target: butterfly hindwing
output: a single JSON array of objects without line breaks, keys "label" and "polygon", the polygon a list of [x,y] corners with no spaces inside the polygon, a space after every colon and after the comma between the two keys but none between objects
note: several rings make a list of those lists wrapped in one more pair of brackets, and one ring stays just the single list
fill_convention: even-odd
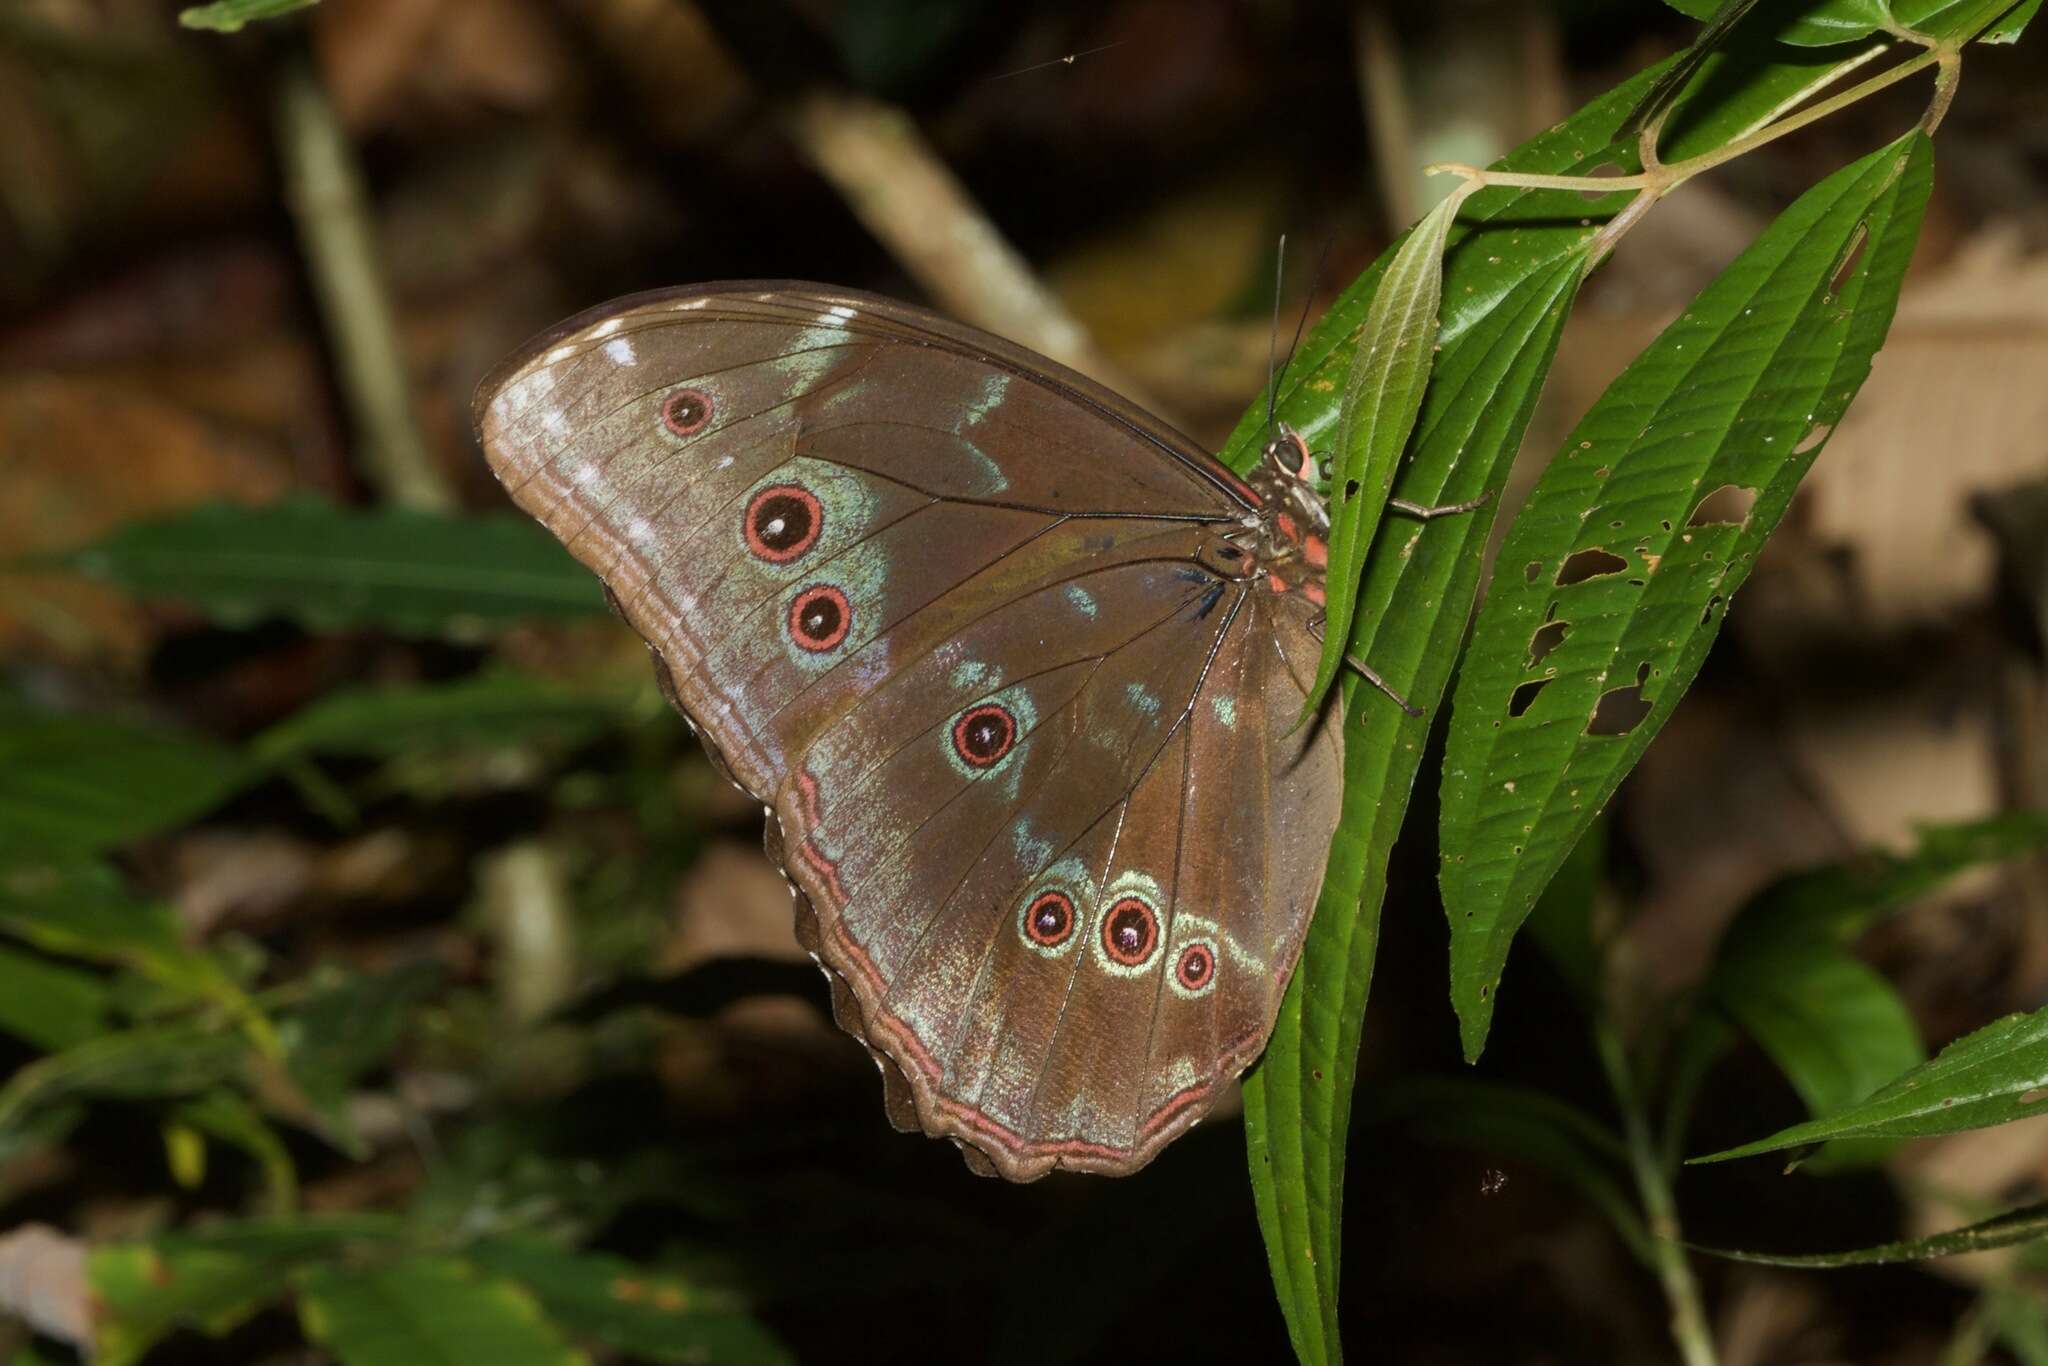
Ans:
[{"label": "butterfly hindwing", "polygon": [[1212,460],[1093,385],[1016,348],[895,303],[818,287],[712,286],[624,300],[565,323],[509,362],[479,391],[478,428],[493,466],[514,497],[600,576],[625,618],[650,642],[670,693],[736,780],[771,809],[769,844],[800,892],[806,942],[834,978],[836,1013],[883,1060],[892,1116],[971,1145],[1001,1174],[1024,1180],[1056,1167],[1133,1170],[1196,1118],[1263,1044],[1304,934],[1336,815],[1341,757],[1334,723],[1289,732],[1317,653],[1304,600],[1267,591],[1216,553],[1256,497]]}]

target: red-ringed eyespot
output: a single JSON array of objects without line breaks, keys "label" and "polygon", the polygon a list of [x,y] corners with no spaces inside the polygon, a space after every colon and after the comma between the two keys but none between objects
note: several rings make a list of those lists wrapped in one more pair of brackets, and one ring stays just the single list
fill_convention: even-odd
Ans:
[{"label": "red-ringed eyespot", "polygon": [[1175,979],[1181,988],[1190,993],[1201,991],[1214,980],[1216,965],[1214,952],[1207,943],[1198,942],[1185,945],[1175,965]]},{"label": "red-ringed eyespot", "polygon": [[688,437],[703,429],[713,416],[714,404],[712,397],[703,390],[692,388],[681,388],[669,394],[663,401],[661,412],[663,425],[676,436]]},{"label": "red-ringed eyespot", "polygon": [[805,589],[792,600],[788,616],[788,627],[791,638],[803,649],[821,653],[834,649],[845,639],[851,623],[851,608],[845,592],[830,584],[816,584]]},{"label": "red-ringed eyespot", "polygon": [[1011,751],[1017,736],[1017,722],[1008,708],[993,702],[973,706],[959,716],[952,729],[952,741],[955,752],[962,761],[975,769],[988,769],[1000,762]]},{"label": "red-ringed eyespot", "polygon": [[1023,924],[1025,933],[1032,943],[1046,949],[1056,948],[1065,943],[1072,934],[1076,918],[1074,903],[1064,892],[1049,889],[1037,895],[1025,908]]},{"label": "red-ringed eyespot", "polygon": [[748,547],[758,558],[777,564],[793,561],[814,545],[822,529],[823,510],[818,499],[806,489],[794,484],[778,484],[763,489],[750,500],[743,525]]},{"label": "red-ringed eyespot", "polygon": [[1139,967],[1152,956],[1158,937],[1156,916],[1150,905],[1137,896],[1126,896],[1115,902],[1103,918],[1102,929],[1103,948],[1111,961],[1125,967]]}]

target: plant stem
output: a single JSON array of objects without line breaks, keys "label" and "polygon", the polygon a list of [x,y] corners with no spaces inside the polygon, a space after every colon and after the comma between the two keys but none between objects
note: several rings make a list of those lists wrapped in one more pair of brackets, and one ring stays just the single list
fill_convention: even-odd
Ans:
[{"label": "plant stem", "polygon": [[1653,1260],[1670,1310],[1669,1330],[1686,1366],[1717,1366],[1718,1358],[1694,1277],[1679,1237],[1681,1231],[1671,1186],[1651,1131],[1625,1047],[1611,1021],[1603,1019],[1595,1026],[1596,1047],[1622,1117],[1632,1172],[1643,1207]]},{"label": "plant stem", "polygon": [[411,389],[391,305],[378,265],[370,209],[354,154],[309,56],[295,51],[284,59],[275,90],[275,125],[287,203],[297,227],[337,364],[363,473],[383,497],[404,507],[440,511],[456,506],[453,490],[435,463],[414,418]]}]

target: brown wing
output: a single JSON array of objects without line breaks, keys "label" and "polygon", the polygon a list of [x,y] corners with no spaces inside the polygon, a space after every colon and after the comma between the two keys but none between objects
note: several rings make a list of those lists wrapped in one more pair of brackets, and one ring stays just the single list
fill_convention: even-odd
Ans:
[{"label": "brown wing", "polygon": [[1122,1172],[1149,1160],[1263,1044],[1312,908],[1337,810],[1340,763],[1334,725],[1281,738],[1302,703],[1296,670],[1315,661],[1302,604],[1217,571],[1217,536],[1247,515],[1255,497],[1218,464],[1089,382],[1019,349],[898,304],[820,287],[732,285],[640,296],[571,320],[510,361],[479,391],[479,430],[493,467],[516,499],[602,577],[629,622],[648,639],[670,692],[737,779],[775,814],[770,840],[818,921],[806,935],[836,982],[844,1023],[865,1037],[926,1130],[971,1144],[1007,1176],[1026,1179],[1058,1165]]}]

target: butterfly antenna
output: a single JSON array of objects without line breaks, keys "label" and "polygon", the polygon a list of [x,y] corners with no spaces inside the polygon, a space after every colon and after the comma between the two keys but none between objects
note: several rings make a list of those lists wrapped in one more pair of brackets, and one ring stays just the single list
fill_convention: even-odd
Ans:
[{"label": "butterfly antenna", "polygon": [[[1270,342],[1276,336],[1279,307],[1279,286],[1277,269],[1274,308],[1274,328],[1269,338],[1269,437],[1274,430],[1274,412],[1279,385],[1298,347],[1314,297],[1320,284],[1334,235],[1326,235],[1319,251],[1307,293],[1284,360],[1280,361],[1277,375],[1273,369],[1273,359]],[[1284,253],[1285,238],[1283,234],[1281,245]]]},{"label": "butterfly antenna", "polygon": [[1272,321],[1269,329],[1268,400],[1267,436],[1269,443],[1276,438],[1275,421],[1278,376],[1276,371],[1277,353],[1277,331],[1280,313],[1285,254],[1286,237],[1284,233],[1279,236],[1277,249]]}]

